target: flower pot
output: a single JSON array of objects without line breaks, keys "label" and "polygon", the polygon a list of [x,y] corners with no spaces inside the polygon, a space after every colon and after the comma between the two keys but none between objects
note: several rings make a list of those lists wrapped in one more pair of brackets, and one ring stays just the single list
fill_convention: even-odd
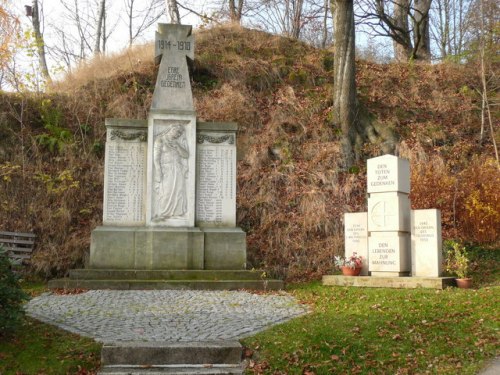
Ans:
[{"label": "flower pot", "polygon": [[468,289],[472,287],[472,279],[470,278],[463,278],[461,279],[457,278],[456,281],[457,287],[460,288]]},{"label": "flower pot", "polygon": [[360,275],[362,269],[361,267],[357,268],[352,268],[345,266],[343,267],[341,267],[342,272],[344,276],[359,276],[359,273]]}]

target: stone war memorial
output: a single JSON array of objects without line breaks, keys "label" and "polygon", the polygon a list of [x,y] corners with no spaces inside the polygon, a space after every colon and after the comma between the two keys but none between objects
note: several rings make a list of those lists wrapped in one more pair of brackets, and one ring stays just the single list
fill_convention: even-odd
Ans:
[{"label": "stone war memorial", "polygon": [[280,289],[283,284],[278,280],[261,280],[262,271],[246,271],[246,233],[236,225],[236,135],[238,127],[236,123],[198,122],[193,102],[188,61],[194,59],[195,42],[190,25],[159,24],[155,40],[155,62],[159,67],[148,120],[107,118],[105,122],[106,142],[104,180],[103,225],[94,229],[91,235],[90,255],[87,268],[70,271],[69,278],[50,281],[49,288],[128,289],[168,289],[172,288],[195,289]]},{"label": "stone war memorial", "polygon": [[422,287],[440,289],[454,284],[454,279],[450,277],[441,277],[442,267],[441,213],[436,209],[411,210],[410,197],[410,165],[408,160],[391,155],[385,155],[367,160],[367,174],[368,212],[352,213],[345,213],[344,218],[345,240],[345,256],[349,257],[355,252],[363,258],[361,276],[355,277],[332,275],[324,275],[323,285],[337,285],[379,287],[410,288]]}]

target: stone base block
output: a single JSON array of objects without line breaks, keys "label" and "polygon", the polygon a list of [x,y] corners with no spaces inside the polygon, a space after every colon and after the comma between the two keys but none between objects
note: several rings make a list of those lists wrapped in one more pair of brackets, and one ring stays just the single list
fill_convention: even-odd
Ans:
[{"label": "stone base block", "polygon": [[204,255],[205,253],[204,269],[209,270],[229,270],[246,269],[246,233],[240,228],[202,228],[204,234],[205,242]]},{"label": "stone base block", "polygon": [[97,228],[92,232],[89,264],[90,268],[105,269],[203,269],[204,259],[204,236],[199,228],[165,228],[111,227],[103,226]]},{"label": "stone base block", "polygon": [[375,271],[370,274],[373,277],[398,277],[409,276],[410,274],[410,272],[377,272]]},{"label": "stone base block", "polygon": [[325,275],[323,278],[323,285],[334,286],[370,287],[391,288],[422,288],[443,289],[446,287],[450,287],[455,286],[455,281],[453,277],[380,277],[360,276],[354,277],[350,276],[332,275]]}]

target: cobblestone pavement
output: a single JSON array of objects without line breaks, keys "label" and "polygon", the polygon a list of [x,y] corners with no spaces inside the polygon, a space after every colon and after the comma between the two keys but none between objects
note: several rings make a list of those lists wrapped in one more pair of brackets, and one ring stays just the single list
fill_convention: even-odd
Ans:
[{"label": "cobblestone pavement", "polygon": [[90,337],[102,342],[131,341],[170,341],[174,342],[209,341],[236,339],[252,335],[270,326],[307,313],[307,307],[301,305],[292,297],[284,293],[276,294],[258,295],[240,291],[181,291],[173,290],[151,291],[127,291],[93,290],[81,294],[67,295],[59,295],[47,293],[33,299],[24,307],[28,315],[44,322],[55,325],[71,332]]}]

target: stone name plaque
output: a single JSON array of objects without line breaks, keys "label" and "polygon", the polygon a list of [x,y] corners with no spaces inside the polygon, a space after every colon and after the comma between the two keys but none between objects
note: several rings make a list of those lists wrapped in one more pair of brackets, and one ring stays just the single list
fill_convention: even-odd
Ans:
[{"label": "stone name plaque", "polygon": [[424,209],[422,210],[413,210],[411,213],[411,220],[412,264],[412,276],[433,277],[437,277],[441,276],[442,268],[442,247],[441,224],[441,217],[440,210],[434,209]]},{"label": "stone name plaque", "polygon": [[105,157],[104,197],[103,214],[103,221],[104,225],[126,226],[141,225],[145,224],[146,163],[147,143],[147,134],[146,129],[136,129],[130,128],[124,129],[116,127],[108,127]]},{"label": "stone name plaque", "polygon": [[367,216],[367,212],[362,212],[358,213],[345,213],[344,216],[345,242],[345,257],[348,258],[355,252],[362,257],[363,263],[361,275],[368,275],[368,233],[367,224],[368,220]]},{"label": "stone name plaque", "polygon": [[197,134],[197,174],[196,207],[196,225],[202,227],[235,227],[236,223],[236,145],[234,133],[223,133],[201,132]]}]

